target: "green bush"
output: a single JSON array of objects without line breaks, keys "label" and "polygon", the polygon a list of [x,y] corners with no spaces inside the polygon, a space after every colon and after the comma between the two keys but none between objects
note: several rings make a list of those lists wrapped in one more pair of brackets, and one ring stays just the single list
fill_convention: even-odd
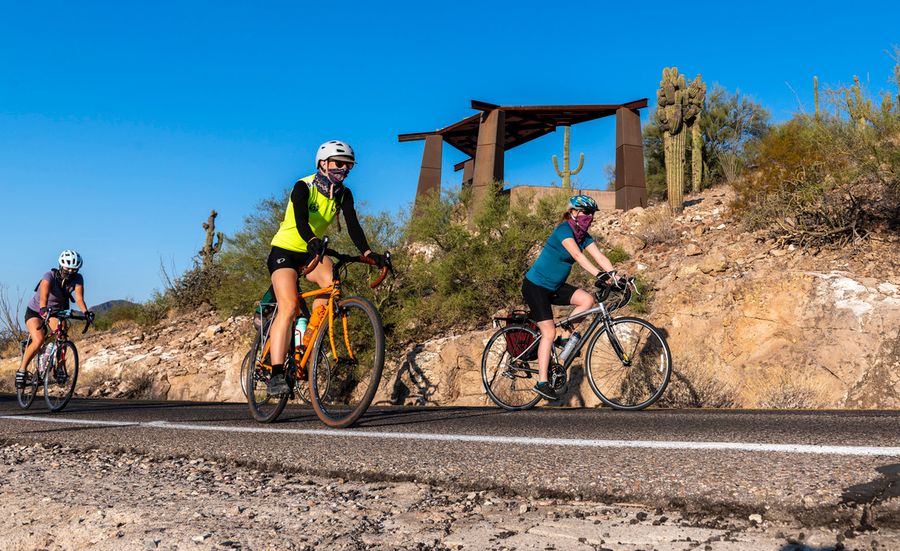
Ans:
[{"label": "green bush", "polygon": [[605,254],[612,264],[615,265],[628,260],[630,256],[620,245],[616,245],[606,251]]},{"label": "green bush", "polygon": [[[756,170],[736,185],[735,213],[749,229],[769,229],[781,245],[793,244],[803,247],[844,246],[863,238],[880,226],[897,229],[900,212],[900,107],[887,99],[880,110],[873,109],[870,102],[864,102],[862,109],[852,109],[844,98],[850,97],[850,88],[830,92],[835,111],[814,117],[801,114],[777,127],[761,140],[755,152]],[[858,89],[854,91],[864,97],[865,93]]]},{"label": "green bush", "polygon": [[511,205],[508,193],[489,193],[484,205],[474,219],[474,228],[468,228],[466,216],[471,199],[467,193],[449,193],[441,197],[433,196],[418,203],[418,216],[411,220],[408,232],[410,258],[395,299],[397,336],[401,341],[446,332],[452,329],[486,326],[491,315],[499,309],[522,304],[521,287],[524,275],[542,245],[564,212],[567,195],[560,190],[540,199],[532,210],[533,197],[523,197],[519,204]]},{"label": "green bush", "polygon": [[143,304],[135,303],[127,303],[114,306],[106,312],[97,316],[93,325],[95,330],[108,330],[119,321],[130,321],[145,327],[150,327],[160,322],[166,315],[171,306],[169,301],[163,294],[157,293],[152,298]]}]

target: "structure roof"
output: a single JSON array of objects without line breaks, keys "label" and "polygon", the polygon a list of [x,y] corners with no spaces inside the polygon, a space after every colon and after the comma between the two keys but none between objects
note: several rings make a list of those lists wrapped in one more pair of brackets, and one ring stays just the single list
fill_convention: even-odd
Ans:
[{"label": "structure roof", "polygon": [[[504,151],[528,142],[556,130],[557,126],[568,126],[612,115],[620,108],[637,109],[648,107],[648,100],[644,98],[623,104],[599,105],[514,106],[499,106],[474,100],[471,101],[472,108],[484,112],[500,110],[505,112],[505,132]],[[466,118],[454,124],[435,131],[398,135],[400,142],[422,140],[432,135],[441,135],[443,140],[473,158],[476,150],[481,113]]]}]

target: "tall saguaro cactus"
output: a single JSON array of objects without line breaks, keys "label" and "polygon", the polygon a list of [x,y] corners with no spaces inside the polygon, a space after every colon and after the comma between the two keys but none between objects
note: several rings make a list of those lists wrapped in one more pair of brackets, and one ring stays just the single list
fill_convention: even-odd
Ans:
[{"label": "tall saguaro cactus", "polygon": [[706,85],[702,80],[701,75],[698,74],[688,87],[687,96],[687,108],[684,115],[685,123],[691,131],[692,141],[692,151],[691,155],[692,169],[692,190],[695,194],[700,191],[702,179],[703,163],[703,145],[700,121],[705,102]]},{"label": "tall saguaro cactus", "polygon": [[684,76],[679,74],[677,67],[663,69],[663,76],[657,94],[657,115],[658,123],[663,135],[668,198],[671,209],[676,214],[682,212],[683,204],[685,149],[684,116],[687,109],[687,86]]},{"label": "tall saguaro cactus", "polygon": [[819,85],[817,76],[814,76],[814,99],[815,117],[817,121],[820,117],[820,113],[819,92]]},{"label": "tall saguaro cactus", "polygon": [[563,189],[571,189],[570,177],[579,173],[582,168],[584,161],[584,154],[581,152],[578,165],[574,170],[570,170],[570,127],[565,125],[564,133],[563,169],[559,170],[557,156],[553,154],[552,159],[555,170],[562,180],[562,185]]},{"label": "tall saguaro cactus", "polygon": [[210,216],[206,222],[201,225],[206,232],[206,236],[204,246],[199,252],[202,262],[203,268],[208,268],[213,262],[214,255],[220,251],[223,243],[223,232],[215,232],[215,219],[218,214],[215,210],[211,210]]},{"label": "tall saguaro cactus", "polygon": [[[863,99],[861,88],[860,81],[858,76],[854,76],[854,84],[849,90],[845,91],[845,96],[848,112],[851,118],[856,124],[858,130],[863,130],[867,124],[867,120],[871,117],[872,107],[871,100]],[[851,97],[851,90],[854,95]]]}]

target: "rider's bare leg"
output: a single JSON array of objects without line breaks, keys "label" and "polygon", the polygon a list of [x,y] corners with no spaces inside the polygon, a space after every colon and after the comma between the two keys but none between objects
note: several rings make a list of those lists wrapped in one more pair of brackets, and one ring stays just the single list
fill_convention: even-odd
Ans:
[{"label": "rider's bare leg", "polygon": [[275,318],[272,323],[270,331],[270,356],[272,364],[283,364],[287,355],[290,337],[291,326],[296,314],[299,299],[297,290],[298,272],[291,268],[281,268],[273,272],[271,278],[273,288],[278,306]]},{"label": "rider's bare leg", "polygon": [[[43,321],[39,318],[30,318],[25,324],[31,338],[31,343],[27,346],[18,371],[24,372],[27,365],[34,357],[39,349],[45,341],[45,335],[43,327]],[[51,319],[50,322],[55,327],[56,319]]]},{"label": "rider's bare leg", "polygon": [[537,325],[541,332],[541,337],[538,349],[538,368],[539,374],[538,378],[539,382],[548,382],[548,377],[549,365],[551,358],[551,352],[556,333],[554,321],[551,319],[537,322]]}]

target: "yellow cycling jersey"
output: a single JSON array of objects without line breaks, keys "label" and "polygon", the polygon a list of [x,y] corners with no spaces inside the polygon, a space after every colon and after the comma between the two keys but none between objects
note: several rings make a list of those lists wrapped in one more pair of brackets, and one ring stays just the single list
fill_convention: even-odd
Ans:
[{"label": "yellow cycling jersey", "polygon": [[[311,175],[299,180],[309,187],[309,200],[306,206],[309,214],[309,224],[315,236],[321,239],[336,216],[339,205],[335,198],[330,198],[320,192],[313,182],[315,175]],[[271,241],[271,245],[287,250],[298,252],[307,252],[307,244],[297,231],[293,201],[289,198],[284,218],[280,225],[279,229]]]}]

